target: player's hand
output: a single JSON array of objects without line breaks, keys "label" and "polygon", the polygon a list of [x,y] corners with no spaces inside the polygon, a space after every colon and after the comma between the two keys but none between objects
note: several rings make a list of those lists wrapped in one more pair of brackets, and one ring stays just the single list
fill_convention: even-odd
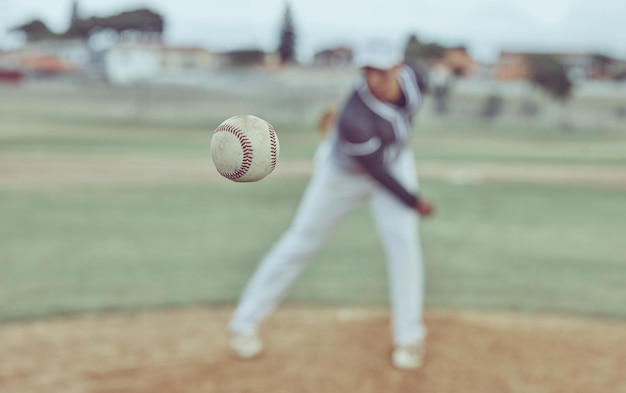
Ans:
[{"label": "player's hand", "polygon": [[416,207],[416,211],[420,214],[420,216],[426,217],[431,216],[434,212],[434,206],[430,203],[422,199],[418,199]]}]

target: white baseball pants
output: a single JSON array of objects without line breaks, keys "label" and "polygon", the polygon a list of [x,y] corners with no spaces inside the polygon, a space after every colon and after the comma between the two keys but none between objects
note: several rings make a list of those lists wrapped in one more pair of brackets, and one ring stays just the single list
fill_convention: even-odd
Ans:
[{"label": "white baseball pants", "polygon": [[[381,186],[369,175],[348,173],[338,168],[329,157],[319,157],[317,166],[290,227],[262,260],[242,295],[229,326],[232,333],[254,333],[261,322],[276,308],[293,282],[307,266],[310,259],[319,249],[334,227],[362,200],[368,201],[378,230],[387,259],[388,276],[392,313],[392,331],[395,344],[400,345],[422,340],[427,333],[423,323],[423,284],[424,280],[422,252],[418,230],[418,214],[403,204],[392,194]],[[407,149],[390,168],[395,177],[409,190],[416,190],[418,185],[413,154]]]}]

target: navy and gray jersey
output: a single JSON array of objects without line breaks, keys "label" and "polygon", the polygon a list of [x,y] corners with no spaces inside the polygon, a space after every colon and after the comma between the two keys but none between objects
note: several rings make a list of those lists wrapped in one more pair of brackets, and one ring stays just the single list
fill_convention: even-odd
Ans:
[{"label": "navy and gray jersey", "polygon": [[364,82],[360,83],[346,101],[339,115],[331,144],[332,159],[343,169],[349,171],[365,171],[396,196],[409,207],[414,208],[417,203],[417,196],[401,185],[388,170],[388,164],[396,160],[409,143],[412,131],[412,119],[421,105],[427,86],[423,74],[416,67],[407,64],[403,66],[399,73],[399,80],[403,95],[402,101],[395,105],[383,102],[374,97]]}]

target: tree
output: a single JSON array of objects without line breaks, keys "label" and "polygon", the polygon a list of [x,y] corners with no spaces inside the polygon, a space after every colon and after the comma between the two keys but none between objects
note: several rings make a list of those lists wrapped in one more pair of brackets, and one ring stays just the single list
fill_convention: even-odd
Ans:
[{"label": "tree", "polygon": [[34,42],[52,38],[78,38],[87,40],[95,33],[108,30],[120,33],[131,31],[146,34],[162,35],[165,27],[164,18],[158,13],[149,9],[144,8],[135,10],[122,12],[118,14],[106,17],[97,17],[93,16],[85,19],[79,17],[76,3],[73,3],[71,17],[71,23],[67,30],[61,34],[57,34],[53,32],[40,20],[34,20],[23,25],[17,26],[9,30],[11,32],[21,32],[25,34],[28,42]]},{"label": "tree", "polygon": [[36,19],[35,20],[13,28],[8,31],[13,32],[21,32],[25,34],[27,42],[34,42],[43,40],[49,38],[56,36],[47,26],[45,23],[40,20]]},{"label": "tree", "polygon": [[572,83],[565,67],[559,60],[552,56],[546,55],[528,55],[526,59],[528,67],[528,78],[531,83],[541,88],[558,100],[566,101],[570,96],[572,88]]},{"label": "tree", "polygon": [[435,112],[441,116],[445,115],[449,110],[449,101],[454,77],[461,75],[451,74],[449,68],[441,64],[437,64],[446,56],[448,49],[444,46],[433,42],[425,43],[421,42],[415,34],[410,35],[405,47],[405,58],[416,63],[421,67],[430,69],[429,78],[430,92],[431,90],[435,103]]},{"label": "tree", "polygon": [[447,48],[440,44],[432,42],[428,43],[424,43],[419,40],[415,34],[409,36],[409,38],[405,47],[405,58],[420,62],[432,63],[442,59],[447,54]]},{"label": "tree", "polygon": [[422,58],[422,45],[420,41],[416,35],[412,33],[409,38],[405,47],[405,58],[413,60],[418,60]]},{"label": "tree", "polygon": [[73,19],[72,23],[68,30],[63,35],[69,38],[78,38],[87,39],[96,32],[111,30],[119,34],[124,32],[131,31],[147,34],[155,34],[159,36],[163,33],[165,24],[162,16],[156,12],[148,9],[139,9],[137,10],[127,11],[114,15],[106,17],[92,17],[85,19]]},{"label": "tree", "polygon": [[285,10],[282,26],[280,32],[280,43],[278,49],[279,56],[282,64],[292,63],[296,62],[296,35],[290,3],[287,3]]},{"label": "tree", "polygon": [[445,46],[435,43],[428,43],[422,46],[422,56],[430,61],[436,61],[442,59],[446,55],[447,49]]},{"label": "tree", "polygon": [[95,27],[98,24],[93,20],[96,18],[92,17],[87,19],[73,19],[70,26],[68,28],[62,35],[63,38],[78,38],[86,40],[94,33]]},{"label": "tree", "polygon": [[132,31],[143,33],[147,33],[162,34],[164,30],[164,20],[161,15],[148,9],[137,9],[139,10],[128,11],[105,18],[104,26],[114,30],[117,32]]}]

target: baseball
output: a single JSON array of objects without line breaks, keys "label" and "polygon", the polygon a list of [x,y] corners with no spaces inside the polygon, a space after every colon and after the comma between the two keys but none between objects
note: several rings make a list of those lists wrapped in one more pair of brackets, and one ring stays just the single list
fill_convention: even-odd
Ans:
[{"label": "baseball", "polygon": [[235,182],[254,182],[262,179],[268,175],[275,169],[279,154],[279,142],[276,132],[270,123],[258,117],[250,115],[236,115],[222,122],[214,131],[211,142],[211,156],[217,170],[222,176]]}]

